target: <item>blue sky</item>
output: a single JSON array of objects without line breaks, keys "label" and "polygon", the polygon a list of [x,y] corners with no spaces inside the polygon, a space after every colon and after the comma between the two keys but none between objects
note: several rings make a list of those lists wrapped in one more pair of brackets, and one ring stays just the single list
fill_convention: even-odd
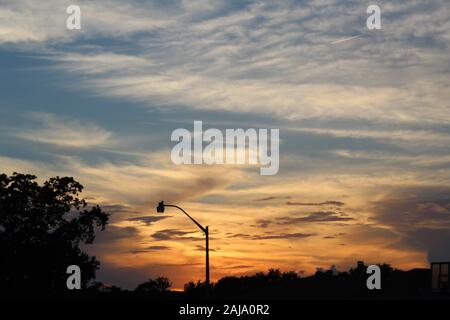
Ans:
[{"label": "blue sky", "polygon": [[[72,175],[82,183],[91,202],[101,204],[113,213],[109,229],[90,250],[101,259],[100,281],[132,287],[144,277],[168,275],[179,288],[186,281],[203,277],[201,243],[187,241],[196,235],[189,223],[175,213],[168,219],[147,220],[154,214],[153,205],[162,199],[177,203],[195,213],[203,223],[214,225],[213,279],[227,274],[252,272],[275,266],[305,272],[334,264],[344,269],[359,259],[371,262],[389,262],[404,268],[426,265],[430,260],[449,259],[450,222],[449,177],[450,149],[450,57],[450,6],[446,0],[420,1],[205,1],[66,1],[0,0],[0,165],[3,172],[31,172],[43,179],[56,175]],[[175,166],[170,162],[171,132],[177,128],[192,129],[194,120],[202,120],[207,128],[280,128],[280,173],[275,177],[261,177],[258,168],[245,166]],[[65,27],[67,5],[78,4],[82,11],[82,30],[69,31]],[[366,30],[367,5],[379,4],[382,14],[382,30]]]}]

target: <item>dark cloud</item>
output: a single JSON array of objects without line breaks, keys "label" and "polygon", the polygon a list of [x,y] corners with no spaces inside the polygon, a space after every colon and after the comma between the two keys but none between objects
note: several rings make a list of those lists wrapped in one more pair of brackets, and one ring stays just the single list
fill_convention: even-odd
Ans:
[{"label": "dark cloud", "polygon": [[427,251],[429,261],[431,262],[450,261],[450,229],[446,228],[419,228],[410,232],[404,240],[409,244]]},{"label": "dark cloud", "polygon": [[272,221],[268,219],[260,219],[256,221],[256,227],[263,228],[267,228]]},{"label": "dark cloud", "polygon": [[130,253],[135,254],[146,253],[156,251],[161,251],[170,250],[170,247],[166,246],[150,246],[143,249],[138,249],[129,251]]},{"label": "dark cloud", "polygon": [[287,196],[283,197],[272,196],[263,198],[256,199],[252,200],[256,202],[268,201],[281,199],[283,200],[290,199],[293,197]]},{"label": "dark cloud", "polygon": [[243,269],[254,268],[254,266],[250,265],[233,265],[235,266],[230,266],[218,267],[221,269]]},{"label": "dark cloud", "polygon": [[272,220],[266,219],[260,219],[256,221],[256,225],[252,226],[262,228],[268,228],[271,224],[280,225],[286,225],[300,223],[310,223],[315,222],[319,223],[328,222],[337,222],[350,221],[355,219],[343,213],[332,211],[319,211],[308,214],[310,215],[300,217],[292,216],[278,217]]},{"label": "dark cloud", "polygon": [[104,205],[100,205],[100,206],[104,212],[106,212],[110,215],[109,219],[110,223],[113,223],[118,222],[122,220],[127,216],[139,214],[139,212],[128,206],[120,204],[102,204]]},{"label": "dark cloud", "polygon": [[342,236],[346,236],[348,234],[341,232],[339,233],[337,233],[333,235],[324,236],[323,239],[334,239]]},{"label": "dark cloud", "polygon": [[317,211],[319,212],[314,212],[306,216],[302,217],[280,217],[276,219],[276,224],[284,225],[291,224],[300,223],[321,222],[325,222],[350,221],[355,219],[350,217],[345,214],[332,211]]},{"label": "dark cloud", "polygon": [[[198,251],[204,252],[206,249],[206,247],[201,245],[197,245],[195,250]],[[220,248],[209,248],[209,251],[214,252],[216,252],[220,250]]]},{"label": "dark cloud", "polygon": [[279,239],[298,239],[310,237],[315,235],[316,234],[296,233],[280,233],[282,234],[277,234],[259,235],[253,236],[252,239],[256,240],[260,240]]},{"label": "dark cloud", "polygon": [[432,198],[427,198],[426,193],[418,194],[412,193],[408,195],[397,196],[394,198],[378,201],[373,203],[374,215],[373,220],[378,222],[403,228],[417,227],[421,226],[442,228],[441,227],[450,228],[450,189],[448,194],[437,194]]},{"label": "dark cloud", "polygon": [[398,234],[394,232],[389,228],[372,223],[373,224],[363,223],[354,223],[356,224],[347,225],[345,229],[349,232],[343,238],[343,240],[353,242],[363,242],[366,244],[371,244],[379,246],[382,245],[390,245],[395,242],[399,240]]},{"label": "dark cloud", "polygon": [[310,237],[315,235],[316,234],[295,233],[288,233],[274,234],[267,232],[266,234],[258,235],[254,235],[239,233],[227,236],[229,237],[227,238],[237,238],[253,240],[259,240],[278,239],[286,239],[305,238]]},{"label": "dark cloud", "polygon": [[136,238],[139,234],[138,229],[134,227],[119,227],[110,225],[105,228],[105,231],[97,232],[96,235],[95,244],[109,243],[115,241],[123,239],[132,238]]},{"label": "dark cloud", "polygon": [[146,247],[146,250],[170,250],[170,247],[166,246],[162,246],[157,245],[153,246]]},{"label": "dark cloud", "polygon": [[405,248],[422,250],[427,252],[430,261],[446,260],[450,260],[450,190],[442,188],[433,188],[417,188],[405,190],[392,195],[388,198],[372,203],[372,210],[373,214],[371,221],[387,227],[396,232],[400,239],[396,245]]},{"label": "dark cloud", "polygon": [[152,195],[152,199],[148,203],[152,206],[162,199],[166,200],[168,202],[179,203],[192,198],[209,193],[212,190],[220,189],[229,183],[231,178],[223,174],[219,174],[211,169],[211,172],[204,172],[203,175],[197,175],[191,179],[181,180],[176,179],[167,185],[162,186]]},{"label": "dark cloud", "polygon": [[331,200],[333,201],[317,202],[318,203],[310,202],[293,202],[289,201],[285,203],[288,205],[293,206],[319,206],[326,205],[339,206],[343,206],[346,204],[343,202],[337,201]]},{"label": "dark cloud", "polygon": [[137,211],[125,205],[117,204],[108,204],[104,205],[101,205],[101,208],[105,211],[109,212],[110,213],[138,213]]},{"label": "dark cloud", "polygon": [[158,241],[169,240],[203,240],[206,238],[202,237],[192,236],[186,236],[195,232],[185,231],[174,229],[165,229],[156,232],[151,235],[151,237]]},{"label": "dark cloud", "polygon": [[226,237],[231,238],[238,238],[247,239],[251,238],[251,236],[247,234],[239,233],[235,233],[237,234],[230,234]]},{"label": "dark cloud", "polygon": [[203,266],[204,264],[203,262],[199,262],[197,263],[175,263],[157,264],[153,264],[153,266],[166,267],[178,267],[195,266]]},{"label": "dark cloud", "polygon": [[133,254],[138,254],[150,252],[149,250],[130,250],[129,252]]},{"label": "dark cloud", "polygon": [[163,220],[170,217],[171,216],[141,216],[137,217],[134,217],[126,219],[128,221],[140,222],[143,223],[148,226],[152,225],[155,222],[159,222],[157,221]]}]

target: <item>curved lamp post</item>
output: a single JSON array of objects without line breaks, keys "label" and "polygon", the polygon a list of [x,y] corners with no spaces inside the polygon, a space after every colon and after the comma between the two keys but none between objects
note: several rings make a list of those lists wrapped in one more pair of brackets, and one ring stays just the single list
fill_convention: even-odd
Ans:
[{"label": "curved lamp post", "polygon": [[164,201],[160,201],[157,207],[157,212],[160,213],[164,213],[165,209],[165,207],[172,207],[176,208],[180,210],[205,233],[206,241],[206,271],[205,282],[208,287],[210,283],[209,270],[209,231],[208,226],[204,227],[201,225],[184,210],[180,207],[175,205],[164,204]]}]

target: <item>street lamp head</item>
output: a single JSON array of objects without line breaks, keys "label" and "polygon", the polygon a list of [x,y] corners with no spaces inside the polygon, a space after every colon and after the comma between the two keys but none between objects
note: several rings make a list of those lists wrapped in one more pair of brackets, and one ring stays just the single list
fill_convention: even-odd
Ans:
[{"label": "street lamp head", "polygon": [[159,203],[157,207],[157,212],[160,213],[164,213],[165,208],[164,203],[164,201],[163,201],[159,202]]}]

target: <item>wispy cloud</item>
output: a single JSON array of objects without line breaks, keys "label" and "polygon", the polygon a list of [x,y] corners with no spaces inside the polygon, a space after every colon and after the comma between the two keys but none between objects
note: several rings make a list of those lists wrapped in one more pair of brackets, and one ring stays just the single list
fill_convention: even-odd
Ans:
[{"label": "wispy cloud", "polygon": [[146,247],[143,249],[139,249],[131,250],[130,253],[135,254],[144,254],[149,252],[160,251],[165,251],[170,250],[170,247],[166,246],[154,245],[156,246],[150,246]]},{"label": "wispy cloud", "polygon": [[151,237],[158,241],[167,240],[204,240],[204,237],[198,236],[188,236],[188,235],[193,233],[193,232],[174,229],[163,229],[165,230],[160,230],[152,234]]},{"label": "wispy cloud", "polygon": [[280,239],[301,239],[311,237],[315,235],[316,234],[304,233],[283,233],[279,234],[275,234],[261,235],[253,236],[253,238],[251,239],[257,240],[261,240]]},{"label": "wispy cloud", "polygon": [[291,197],[289,196],[280,197],[274,196],[269,196],[271,197],[267,197],[256,199],[255,199],[252,201],[258,202],[269,201],[273,200],[286,199],[291,199]]},{"label": "wispy cloud", "polygon": [[316,223],[325,222],[336,222],[349,221],[354,220],[353,218],[341,213],[337,213],[333,211],[317,211],[319,212],[314,212],[306,216],[302,217],[281,217],[276,219],[276,224],[288,225],[296,223],[303,223],[318,222]]},{"label": "wispy cloud", "polygon": [[326,205],[339,206],[344,206],[345,204],[345,203],[340,201],[328,200],[330,201],[318,202],[293,202],[289,201],[285,204],[292,206],[322,206]]},{"label": "wispy cloud", "polygon": [[[251,1],[240,6],[227,5],[226,1],[216,1],[207,5],[203,2],[182,2],[163,5],[153,2],[146,4],[137,1],[121,2],[111,1],[106,4],[98,2],[83,2],[86,24],[83,30],[91,37],[102,36],[133,42],[133,48],[118,54],[111,46],[97,44],[97,49],[77,51],[60,45],[57,49],[49,45],[42,53],[57,63],[58,68],[78,77],[77,86],[104,96],[125,98],[158,107],[181,106],[192,109],[263,113],[279,118],[297,119],[320,118],[344,118],[399,122],[448,121],[448,110],[441,102],[449,100],[448,77],[433,73],[449,63],[445,49],[448,45],[449,32],[445,25],[450,14],[445,10],[437,9],[446,5],[442,0],[434,0],[428,11],[417,10],[417,4],[391,4],[383,8],[386,14],[407,15],[408,18],[390,19],[385,28],[389,30],[389,42],[381,36],[354,42],[349,41],[360,36],[343,38],[334,43],[353,43],[352,51],[333,51],[322,43],[336,39],[336,29],[349,34],[361,29],[361,17],[365,16],[365,8],[356,2],[334,3],[332,7],[313,3],[306,7],[290,1],[266,4]],[[55,27],[56,21],[48,21],[43,13],[48,7],[40,9],[30,1],[21,0],[3,10],[28,21],[28,17],[21,17],[22,12],[36,11],[32,22],[53,25],[52,29],[61,30],[54,36],[39,25],[31,30],[44,30],[42,36],[32,34],[27,38],[66,39],[67,32]],[[413,33],[414,26],[427,20],[433,21],[436,32]],[[438,44],[432,48],[422,45],[426,38]],[[121,21],[128,21],[125,28],[116,26],[119,15]],[[414,77],[407,76],[412,72]]]},{"label": "wispy cloud", "polygon": [[147,226],[149,226],[157,222],[165,219],[169,217],[167,216],[142,216],[138,217],[133,217],[125,219],[128,221],[145,223],[144,224]]},{"label": "wispy cloud", "polygon": [[[75,3],[82,8],[82,29],[76,33],[68,31],[65,24],[67,17],[66,8],[74,3],[69,0],[49,0],[41,3],[31,0],[19,0],[15,1],[3,1],[0,10],[0,43],[34,44],[49,42],[70,42],[80,37],[99,36],[107,36],[122,37],[130,33],[151,30],[163,26],[167,26],[171,23],[170,18],[156,3],[149,2],[145,4],[137,1],[130,1],[126,2],[117,0],[107,1],[92,1],[80,0]],[[117,23],[117,21],[127,21],[126,24]]]},{"label": "wispy cloud", "polygon": [[106,130],[88,121],[83,122],[79,120],[56,116],[55,114],[38,112],[28,113],[28,118],[34,122],[31,124],[32,128],[18,130],[13,133],[16,137],[36,142],[49,144],[62,147],[75,148],[89,148],[93,147],[104,146],[111,142],[112,134]]}]

